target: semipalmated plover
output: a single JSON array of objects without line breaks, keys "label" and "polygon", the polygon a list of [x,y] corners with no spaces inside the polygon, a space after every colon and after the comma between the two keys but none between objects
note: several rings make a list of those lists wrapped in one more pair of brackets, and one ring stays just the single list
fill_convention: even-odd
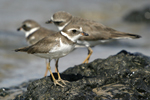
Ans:
[{"label": "semipalmated plover", "polygon": [[[24,20],[26,21],[22,22],[21,28],[20,26],[17,30],[19,31],[23,31],[25,34],[26,39],[29,45],[33,45],[34,44],[45,37],[49,35],[55,34],[56,32],[52,30],[49,30],[45,28],[40,26],[36,21],[28,19],[29,20]],[[44,76],[46,76],[48,72],[48,66],[46,68],[46,70]],[[47,59],[46,62],[47,63]],[[47,65],[49,65],[47,64],[45,64]]]},{"label": "semipalmated plover", "polygon": [[76,41],[79,45],[83,45],[87,47],[88,49],[88,55],[86,59],[85,59],[83,63],[88,63],[90,57],[93,52],[94,51],[90,48],[94,46],[110,40],[115,39],[121,39],[125,38],[130,39],[136,39],[141,37],[141,36],[134,34],[123,32],[118,31],[111,28],[107,27],[102,24],[98,23],[94,21],[81,18],[72,16],[71,14],[63,11],[58,11],[60,12],[57,12],[52,15],[50,20],[45,23],[53,23],[57,26],[59,30],[61,30],[65,27],[70,25],[71,24],[80,25],[83,29],[83,31],[88,33],[90,35],[86,37],[80,37],[80,39]]},{"label": "semipalmated plover", "polygon": [[[27,52],[29,54],[33,54],[43,58],[49,59],[49,64],[50,66],[50,61],[53,59],[59,59],[61,57],[65,56],[71,52],[74,48],[77,41],[82,35],[84,36],[88,36],[88,34],[83,32],[82,29],[82,27],[72,25],[70,29],[70,27],[66,27],[61,31],[57,33],[50,36],[48,36],[44,38],[36,43],[30,46],[21,48],[19,49],[14,50],[17,52],[19,51],[22,52]],[[60,75],[59,74],[58,67],[56,66],[58,76],[58,80],[56,80],[51,70],[51,68],[49,65],[49,70],[55,85],[56,85],[56,84],[61,86],[64,87],[63,85],[58,82],[59,81],[60,81],[64,84],[66,85],[65,81],[61,79]],[[55,63],[58,64],[58,62]]]}]

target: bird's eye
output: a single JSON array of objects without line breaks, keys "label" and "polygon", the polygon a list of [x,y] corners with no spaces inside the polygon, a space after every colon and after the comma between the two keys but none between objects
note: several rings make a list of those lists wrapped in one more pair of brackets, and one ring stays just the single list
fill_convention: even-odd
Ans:
[{"label": "bird's eye", "polygon": [[22,27],[26,27],[25,23]]},{"label": "bird's eye", "polygon": [[73,34],[74,33],[78,32],[76,30],[72,30]]}]

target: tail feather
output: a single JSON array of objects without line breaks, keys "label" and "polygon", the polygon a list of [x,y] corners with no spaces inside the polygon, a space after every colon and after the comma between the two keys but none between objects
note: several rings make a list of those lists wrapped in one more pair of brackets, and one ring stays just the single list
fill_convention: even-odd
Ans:
[{"label": "tail feather", "polygon": [[15,52],[28,52],[29,48],[30,47],[22,47],[24,48],[15,49]]},{"label": "tail feather", "polygon": [[113,39],[120,39],[124,38],[131,39],[137,39],[142,37],[139,35],[127,33],[122,34],[118,33],[114,33],[116,34],[112,34]]},{"label": "tail feather", "polygon": [[120,39],[124,38],[135,39],[141,38],[141,36],[139,35],[128,33],[118,31],[111,28],[106,27],[105,30],[106,31],[108,31],[111,35],[110,34],[111,39]]},{"label": "tail feather", "polygon": [[140,35],[132,34],[127,33],[126,36],[130,38],[135,39],[141,38],[141,36]]}]

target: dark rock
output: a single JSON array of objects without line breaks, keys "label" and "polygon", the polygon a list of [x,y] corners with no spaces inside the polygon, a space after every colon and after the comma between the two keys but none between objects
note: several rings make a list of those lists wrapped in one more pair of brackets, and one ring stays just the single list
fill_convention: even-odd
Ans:
[{"label": "dark rock", "polygon": [[144,8],[139,10],[138,8],[138,10],[134,10],[130,12],[126,15],[125,16],[123,19],[124,19],[124,21],[135,23],[150,23],[150,5],[145,7]]},{"label": "dark rock", "polygon": [[20,98],[22,97],[25,98],[25,92],[28,90],[26,89],[29,83],[35,80],[30,80],[29,82],[25,82],[21,84],[16,86],[12,86],[8,88],[0,88],[0,100],[11,100],[17,98],[19,98],[15,100],[24,100]]},{"label": "dark rock", "polygon": [[[36,80],[30,83],[27,88],[27,91],[17,95],[15,99],[16,100],[106,100],[110,99],[133,100],[141,99],[143,100],[147,99],[148,100],[150,99],[150,58],[138,53],[136,53],[132,54],[124,50],[113,56],[111,56],[106,59],[97,59],[94,61],[90,63],[86,64],[77,65],[68,69],[61,74],[62,79],[70,81],[67,85],[63,88],[59,86],[55,86],[52,81],[51,77],[45,77],[41,79]],[[57,74],[55,72],[54,76],[57,78]]]},{"label": "dark rock", "polygon": [[1,97],[5,97],[6,96],[10,94],[6,92],[5,89],[6,88],[1,88],[0,91],[0,95]]}]

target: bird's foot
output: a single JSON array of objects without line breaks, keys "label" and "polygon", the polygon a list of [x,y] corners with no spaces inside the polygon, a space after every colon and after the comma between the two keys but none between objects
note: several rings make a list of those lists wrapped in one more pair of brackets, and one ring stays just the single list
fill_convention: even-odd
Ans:
[{"label": "bird's foot", "polygon": [[69,81],[61,79],[56,80],[59,81],[63,83],[65,86],[66,84],[67,83],[71,83]]},{"label": "bird's foot", "polygon": [[[55,80],[54,83],[55,86],[58,85],[62,87],[65,87],[63,86],[67,84],[65,83],[70,83],[70,82],[66,80],[58,79],[59,80]],[[64,85],[63,85],[58,82],[62,82]]]},{"label": "bird's foot", "polygon": [[62,87],[63,87],[65,86],[61,84],[60,85],[59,80],[55,80],[54,83],[55,86],[58,85]]}]

